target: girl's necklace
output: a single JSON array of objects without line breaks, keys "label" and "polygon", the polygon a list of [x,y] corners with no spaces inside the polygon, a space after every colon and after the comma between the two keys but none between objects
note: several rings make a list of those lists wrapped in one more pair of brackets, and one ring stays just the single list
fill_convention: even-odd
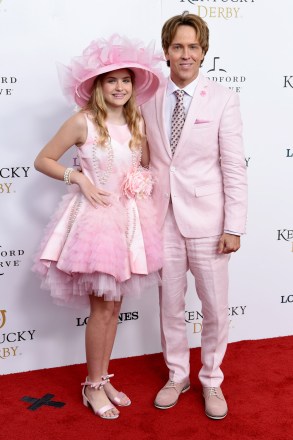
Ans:
[{"label": "girl's necklace", "polygon": [[112,146],[110,136],[107,144],[104,148],[106,149],[107,155],[107,162],[106,169],[103,173],[99,167],[99,162],[97,157],[96,150],[98,145],[98,141],[96,137],[95,139],[92,148],[92,156],[93,166],[94,170],[99,182],[101,185],[105,185],[108,180],[113,168],[114,154]]}]

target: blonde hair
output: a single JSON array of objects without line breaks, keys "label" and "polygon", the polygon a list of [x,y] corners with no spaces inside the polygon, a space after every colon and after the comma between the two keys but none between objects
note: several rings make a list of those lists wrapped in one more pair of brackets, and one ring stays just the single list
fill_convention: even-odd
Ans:
[{"label": "blonde hair", "polygon": [[[93,116],[93,120],[97,127],[99,135],[99,144],[104,147],[108,144],[110,137],[106,124],[107,112],[107,106],[105,102],[102,90],[102,86],[103,74],[97,77],[94,83],[91,96],[86,106],[81,110],[90,112]],[[131,97],[125,105],[123,110],[126,121],[131,134],[131,139],[129,143],[129,146],[132,150],[140,148],[142,141],[145,136],[141,130],[141,126],[142,117],[136,104],[134,87],[133,89]],[[135,78],[134,73],[129,69],[130,74],[133,87],[134,86]]]}]

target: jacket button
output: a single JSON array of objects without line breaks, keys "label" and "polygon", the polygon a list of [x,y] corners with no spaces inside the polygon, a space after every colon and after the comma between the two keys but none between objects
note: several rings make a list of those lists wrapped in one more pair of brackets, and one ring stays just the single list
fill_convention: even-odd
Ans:
[{"label": "jacket button", "polygon": [[170,172],[174,172],[176,169],[176,167],[175,166],[171,166],[170,168]]}]

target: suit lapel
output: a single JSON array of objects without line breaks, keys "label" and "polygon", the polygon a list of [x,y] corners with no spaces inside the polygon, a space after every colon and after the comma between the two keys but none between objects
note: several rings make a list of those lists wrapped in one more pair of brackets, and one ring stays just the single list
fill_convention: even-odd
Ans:
[{"label": "suit lapel", "polygon": [[157,120],[159,128],[165,149],[169,156],[172,158],[172,155],[169,141],[166,129],[165,116],[165,105],[166,93],[167,81],[164,87],[160,87],[157,93],[156,94],[156,106]]}]

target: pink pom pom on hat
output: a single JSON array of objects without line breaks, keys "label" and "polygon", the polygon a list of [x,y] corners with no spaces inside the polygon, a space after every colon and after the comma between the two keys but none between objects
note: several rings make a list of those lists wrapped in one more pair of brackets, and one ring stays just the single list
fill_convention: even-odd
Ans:
[{"label": "pink pom pom on hat", "polygon": [[58,70],[59,78],[64,95],[68,98],[73,99],[81,107],[86,105],[92,93],[94,81],[97,76],[111,71],[125,68],[129,68],[135,74],[135,83],[134,85],[137,105],[140,105],[149,100],[154,94],[158,88],[163,75],[158,65],[164,58],[162,52],[155,52],[154,47],[154,42],[151,42],[146,48],[140,40],[132,40],[114,33],[108,40],[100,39],[91,42],[89,46],[84,50],[81,56],[74,57],[71,61],[69,67],[58,63]]}]

